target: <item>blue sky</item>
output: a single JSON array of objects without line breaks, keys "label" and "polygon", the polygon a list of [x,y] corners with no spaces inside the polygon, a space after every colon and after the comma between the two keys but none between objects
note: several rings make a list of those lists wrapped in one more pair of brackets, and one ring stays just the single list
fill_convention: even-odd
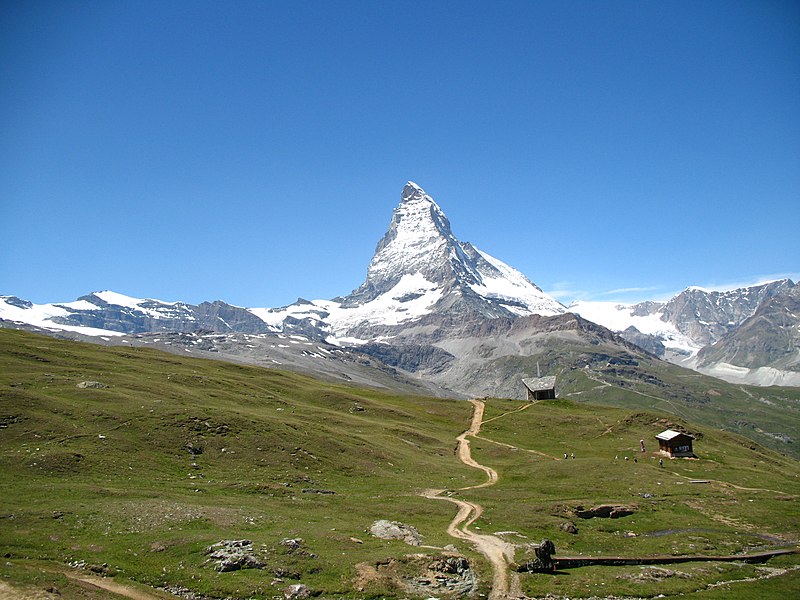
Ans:
[{"label": "blue sky", "polygon": [[0,292],[40,302],[67,301],[91,291],[108,289],[134,296],[193,302],[220,299],[242,306],[281,306],[298,298],[331,298],[357,288],[407,179],[419,183],[447,213],[456,236],[513,266],[566,303],[575,298],[627,301],[663,297],[691,285],[721,286],[783,276],[799,277],[800,253],[800,3],[787,1],[625,2],[394,2],[197,2],[64,1],[0,3]]}]

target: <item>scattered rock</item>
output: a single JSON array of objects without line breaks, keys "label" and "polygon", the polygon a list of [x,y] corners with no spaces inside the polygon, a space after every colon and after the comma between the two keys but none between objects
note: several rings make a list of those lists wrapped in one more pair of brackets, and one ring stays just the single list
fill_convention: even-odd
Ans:
[{"label": "scattered rock", "polygon": [[301,576],[299,572],[283,567],[277,567],[272,570],[274,575],[281,580],[288,579],[295,580],[299,580]]},{"label": "scattered rock", "polygon": [[196,445],[191,442],[187,442],[184,447],[192,456],[196,456],[202,454],[203,450],[202,446]]},{"label": "scattered rock", "polygon": [[301,492],[307,494],[333,495],[337,492],[331,490],[319,489],[307,488],[309,489],[302,489]]},{"label": "scattered rock", "polygon": [[302,600],[306,599],[310,597],[311,593],[308,587],[304,584],[294,584],[289,586],[283,590],[284,597],[288,600]]},{"label": "scattered rock", "polygon": [[77,388],[84,389],[102,389],[110,387],[103,383],[96,381],[82,381],[76,385]]},{"label": "scattered rock", "polygon": [[287,547],[291,551],[297,550],[302,547],[304,540],[301,538],[283,538],[280,543],[281,545]]},{"label": "scattered rock", "polygon": [[205,551],[209,558],[207,562],[216,562],[215,569],[219,572],[225,572],[251,568],[256,569],[264,568],[264,563],[254,555],[252,543],[250,540],[225,540],[211,546]]},{"label": "scattered rock", "polygon": [[579,530],[575,524],[571,522],[560,523],[559,528],[565,532],[572,534],[578,534]]},{"label": "scattered rock", "polygon": [[640,583],[652,582],[674,577],[681,578],[690,578],[691,574],[654,566],[652,567],[642,567],[640,573],[629,574],[618,576],[617,579],[622,579]]},{"label": "scattered rock", "polygon": [[381,539],[392,540],[400,540],[412,546],[420,546],[422,542],[421,536],[416,528],[396,521],[378,520],[373,523],[370,530],[372,535]]},{"label": "scattered rock", "polygon": [[587,519],[592,518],[618,518],[628,516],[635,513],[638,508],[634,506],[612,505],[600,505],[592,508],[584,509],[580,506],[577,507],[575,513],[579,518]]}]

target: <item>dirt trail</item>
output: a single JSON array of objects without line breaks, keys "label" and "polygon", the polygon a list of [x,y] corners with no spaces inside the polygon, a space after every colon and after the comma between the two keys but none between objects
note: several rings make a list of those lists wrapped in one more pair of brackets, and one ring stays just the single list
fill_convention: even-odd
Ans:
[{"label": "dirt trail", "polygon": [[[428,499],[448,501],[458,506],[457,514],[448,526],[447,531],[450,536],[470,542],[481,553],[488,559],[493,569],[493,580],[489,600],[502,600],[515,597],[521,597],[518,574],[510,571],[509,565],[514,561],[514,546],[495,536],[484,534],[479,534],[469,530],[470,525],[481,516],[483,509],[480,505],[468,501],[442,496],[445,490],[426,490],[420,494]],[[494,469],[477,463],[471,456],[470,443],[467,437],[474,437],[478,435],[483,421],[484,403],[478,400],[471,400],[474,410],[470,428],[458,437],[458,457],[464,464],[483,471],[487,476],[487,481],[478,485],[461,488],[462,491],[495,485],[499,477]]]},{"label": "dirt trail", "polygon": [[[107,598],[125,597],[134,600],[160,600],[175,599],[174,595],[143,586],[137,587],[116,582],[111,579],[93,575],[87,573],[67,570],[46,568],[42,571],[49,573],[59,573],[78,583],[83,587],[99,589],[112,593]],[[60,595],[60,592],[52,592],[43,590],[18,588],[7,583],[0,581],[0,600],[49,600]]]},{"label": "dirt trail", "polygon": [[116,582],[111,579],[85,574],[75,574],[67,572],[66,575],[70,578],[93,587],[99,588],[120,596],[134,600],[163,600],[167,598],[173,598],[174,596],[161,593],[156,591],[150,592],[120,583]]}]

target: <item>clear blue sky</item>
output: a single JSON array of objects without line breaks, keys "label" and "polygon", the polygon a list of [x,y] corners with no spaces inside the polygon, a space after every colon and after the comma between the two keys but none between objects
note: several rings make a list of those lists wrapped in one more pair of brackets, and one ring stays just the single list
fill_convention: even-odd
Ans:
[{"label": "clear blue sky", "polygon": [[108,289],[134,296],[193,302],[220,299],[242,306],[281,306],[298,298],[332,298],[357,288],[407,179],[418,182],[443,207],[457,236],[513,266],[564,301],[574,298],[633,300],[663,296],[691,285],[721,285],[800,273],[800,3],[792,1],[578,2],[186,1],[25,1],[0,3],[0,292],[40,302],[67,301],[90,291]]}]

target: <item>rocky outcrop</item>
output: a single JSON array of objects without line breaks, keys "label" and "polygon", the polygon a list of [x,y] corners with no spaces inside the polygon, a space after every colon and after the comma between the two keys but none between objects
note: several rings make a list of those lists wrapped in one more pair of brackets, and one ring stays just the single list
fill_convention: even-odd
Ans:
[{"label": "rocky outcrop", "polygon": [[774,295],[759,306],[758,310],[735,330],[723,336],[717,343],[701,350],[698,356],[700,366],[706,366],[718,363],[725,363],[751,369],[770,367],[793,371],[800,371],[800,295],[800,285],[795,285]]},{"label": "rocky outcrop", "polygon": [[234,332],[253,334],[269,333],[270,329],[263,320],[257,317],[244,308],[234,306],[218,300],[213,302],[204,302],[192,308],[198,328],[221,333]]},{"label": "rocky outcrop", "polygon": [[409,372],[416,372],[422,370],[437,372],[444,370],[456,358],[452,354],[438,347],[427,344],[381,344],[366,344],[357,348],[362,352],[380,360],[385,364],[403,369]]},{"label": "rocky outcrop", "polygon": [[82,381],[75,386],[80,389],[104,389],[109,386],[101,382],[95,381]]},{"label": "rocky outcrop", "polygon": [[387,589],[394,590],[397,597],[406,597],[410,595],[414,597],[472,597],[478,589],[478,579],[477,574],[467,558],[456,552],[448,552],[441,555],[413,554],[385,559],[372,563],[361,563],[355,566],[358,574],[353,586],[358,591],[385,595]]},{"label": "rocky outcrop", "polygon": [[665,356],[666,348],[660,338],[654,335],[646,334],[641,333],[636,327],[631,326],[619,334],[622,338],[631,343],[656,356],[661,357]]},{"label": "rocky outcrop", "polygon": [[445,594],[459,596],[470,595],[477,587],[477,576],[465,557],[457,555],[439,557],[428,563],[423,575],[407,579],[405,583],[406,588],[413,593],[429,596]]},{"label": "rocky outcrop", "polygon": [[638,507],[630,506],[605,504],[586,509],[578,505],[575,511],[576,516],[583,519],[598,518],[611,518],[613,519],[628,516],[635,513]]},{"label": "rocky outcrop", "polygon": [[264,562],[255,555],[251,540],[241,539],[243,540],[225,540],[217,543],[207,548],[206,553],[209,557],[207,562],[213,563],[216,571],[221,572],[226,572],[244,569],[260,569],[264,567]]}]

